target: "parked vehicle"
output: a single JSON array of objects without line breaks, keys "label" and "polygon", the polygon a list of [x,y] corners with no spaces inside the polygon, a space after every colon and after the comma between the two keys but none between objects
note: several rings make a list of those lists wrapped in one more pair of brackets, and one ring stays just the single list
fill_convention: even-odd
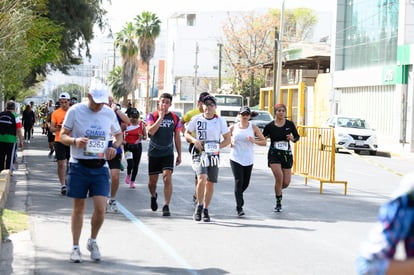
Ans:
[{"label": "parked vehicle", "polygon": [[243,98],[241,95],[231,94],[213,94],[213,95],[216,99],[217,106],[216,111],[217,114],[222,117],[226,120],[228,125],[229,125],[235,122],[240,109],[243,105]]},{"label": "parked vehicle", "polygon": [[376,155],[377,149],[378,148],[377,137],[375,130],[371,128],[365,119],[357,117],[337,115],[328,119],[325,126],[334,127],[335,137],[336,151],[342,148],[350,150],[354,150],[354,152],[358,154],[362,151],[369,151],[369,155]]},{"label": "parked vehicle", "polygon": [[[250,121],[257,126],[263,132],[264,127],[270,122],[274,120],[274,119],[271,114],[267,111],[258,110],[254,110],[252,111],[258,113],[258,115],[253,117],[251,117]],[[239,118],[237,116],[236,123],[239,122]]]}]

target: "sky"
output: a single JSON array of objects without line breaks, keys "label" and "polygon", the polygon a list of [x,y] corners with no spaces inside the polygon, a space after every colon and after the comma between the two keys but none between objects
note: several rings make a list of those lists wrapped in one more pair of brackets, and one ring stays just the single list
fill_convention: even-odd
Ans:
[{"label": "sky", "polygon": [[[126,23],[132,21],[135,16],[145,11],[156,13],[162,22],[166,22],[168,17],[175,12],[183,11],[187,12],[212,11],[241,11],[260,10],[272,8],[282,9],[282,0],[111,0],[111,4],[104,0],[104,7],[107,11],[106,17],[114,34],[122,29]],[[92,62],[84,61],[85,64],[97,63],[96,59],[112,55],[112,49],[113,45],[106,37],[108,33],[103,33],[97,28],[95,28],[95,39],[91,42],[90,46],[92,57]],[[336,0],[285,0],[285,9],[289,9],[301,7],[307,7],[319,12],[330,12],[333,14],[336,4]],[[65,76],[58,72],[55,72],[48,76],[48,80],[44,86],[44,90],[49,90],[58,85],[68,81]],[[165,29],[167,24],[163,23],[161,27]]]},{"label": "sky", "polygon": [[[161,20],[166,18],[173,13],[179,11],[212,11],[219,10],[223,11],[232,10],[238,10],[243,11],[268,8],[282,8],[282,0],[112,0],[112,5],[104,5],[108,12],[108,18],[113,30],[116,32],[120,30],[125,23],[132,20],[135,16],[143,11],[150,11],[157,14]],[[316,11],[333,11],[336,4],[336,0],[284,0],[286,9],[301,7],[306,7],[311,8]]]}]

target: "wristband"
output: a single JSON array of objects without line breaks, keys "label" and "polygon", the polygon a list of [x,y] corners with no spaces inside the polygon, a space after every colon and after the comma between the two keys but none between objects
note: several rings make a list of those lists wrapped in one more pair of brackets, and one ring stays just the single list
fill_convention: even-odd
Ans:
[{"label": "wristband", "polygon": [[76,138],[74,138],[73,145],[77,146],[76,145]]},{"label": "wristband", "polygon": [[118,149],[119,147],[115,145],[117,144],[113,143],[112,143],[111,147],[115,149]]}]

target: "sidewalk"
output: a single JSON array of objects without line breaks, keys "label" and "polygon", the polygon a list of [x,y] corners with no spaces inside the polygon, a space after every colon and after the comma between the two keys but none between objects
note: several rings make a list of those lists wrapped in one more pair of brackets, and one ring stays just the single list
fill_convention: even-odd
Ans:
[{"label": "sidewalk", "polygon": [[[34,274],[34,266],[35,252],[30,229],[25,231],[10,235],[7,239],[1,243],[0,266],[0,274],[5,275],[14,274],[25,275]],[[18,160],[15,165],[15,169],[11,178],[7,200],[5,208],[16,211],[27,212],[27,207],[29,203],[28,190],[28,173],[26,165],[24,148],[28,145],[24,144],[23,150],[19,149],[18,154]],[[40,133],[41,129],[36,127],[33,142],[40,142],[45,139],[39,140],[41,137]]]}]

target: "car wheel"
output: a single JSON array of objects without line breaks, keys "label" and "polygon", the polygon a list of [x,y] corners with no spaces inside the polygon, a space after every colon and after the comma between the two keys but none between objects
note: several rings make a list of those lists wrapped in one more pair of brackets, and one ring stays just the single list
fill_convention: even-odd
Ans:
[{"label": "car wheel", "polygon": [[355,150],[354,151],[356,154],[360,154],[362,152],[359,150]]},{"label": "car wheel", "polygon": [[376,155],[377,151],[369,151],[369,154],[372,155]]}]

